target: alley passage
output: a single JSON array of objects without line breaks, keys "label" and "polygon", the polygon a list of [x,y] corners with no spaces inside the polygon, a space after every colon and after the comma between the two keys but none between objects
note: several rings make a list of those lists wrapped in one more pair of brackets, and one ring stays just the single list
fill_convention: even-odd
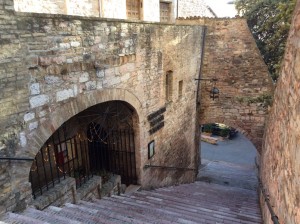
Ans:
[{"label": "alley passage", "polygon": [[6,223],[65,223],[108,223],[112,224],[119,223],[136,223],[140,224],[155,223],[169,224],[180,223],[185,223],[194,224],[198,223],[209,224],[223,223],[230,224],[244,223],[245,224],[262,223],[256,191],[239,188],[219,185],[200,181],[193,183],[147,191],[136,192],[126,195],[108,197],[90,202],[81,201],[77,204],[66,204],[61,208],[51,206],[42,211],[31,208],[26,209],[22,214],[8,213],[3,221]]},{"label": "alley passage", "polygon": [[[122,223],[133,223],[142,224],[153,223],[172,224],[176,223],[187,224],[215,224],[219,223],[228,224],[261,224],[262,220],[258,197],[256,189],[257,187],[256,175],[254,167],[254,159],[255,155],[248,146],[245,148],[244,136],[239,136],[234,141],[222,142],[217,146],[205,145],[202,149],[206,159],[203,159],[203,166],[200,167],[198,179],[195,183],[169,187],[148,191],[140,191],[118,196],[106,197],[100,200],[87,201],[81,201],[77,204],[65,204],[62,208],[51,206],[42,211],[31,208],[26,209],[22,214],[7,213],[3,220],[4,223],[41,223],[45,224],[50,223],[59,223],[63,224],[76,223],[107,223],[111,224]],[[225,160],[216,160],[216,158],[220,158]],[[227,154],[222,157],[222,152]]]}]

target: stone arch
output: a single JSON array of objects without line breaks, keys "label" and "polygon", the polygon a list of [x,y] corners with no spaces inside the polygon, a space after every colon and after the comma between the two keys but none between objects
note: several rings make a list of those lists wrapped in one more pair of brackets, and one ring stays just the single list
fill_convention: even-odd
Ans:
[{"label": "stone arch", "polygon": [[260,154],[261,150],[260,152],[262,146],[256,141],[256,138],[247,131],[246,131],[242,125],[242,123],[237,120],[235,121],[223,119],[219,117],[215,119],[208,119],[201,121],[201,123],[200,125],[204,124],[215,123],[221,123],[236,129],[237,130],[241,133],[254,145],[256,149],[258,154]]},{"label": "stone arch", "polygon": [[[41,122],[40,126],[31,134],[27,135],[28,141],[24,151],[28,151],[29,156],[26,157],[34,158],[44,144],[51,136],[63,123],[67,121],[74,116],[83,111],[95,105],[107,102],[115,101],[119,101],[124,102],[133,110],[135,125],[134,125],[136,164],[136,169],[138,181],[140,181],[140,173],[139,169],[141,162],[139,159],[140,157],[140,134],[141,130],[140,125],[143,118],[142,104],[139,100],[134,94],[127,90],[123,89],[116,88],[114,89],[106,89],[99,91],[94,91],[87,94],[83,94],[66,103],[62,105],[57,106],[47,118]],[[27,175],[30,173],[31,163],[26,163],[22,170],[23,178],[28,181]]]},{"label": "stone arch", "polygon": [[115,88],[116,89],[106,89],[99,91],[94,91],[87,94],[83,94],[78,96],[72,100],[62,105],[57,106],[46,119],[42,121],[40,125],[34,132],[30,134],[30,138],[28,138],[28,142],[26,147],[31,157],[33,158],[42,146],[47,139],[66,121],[80,112],[94,105],[110,101],[118,100],[123,101],[129,104],[136,112],[139,118],[143,118],[142,104],[136,96],[128,90]]}]

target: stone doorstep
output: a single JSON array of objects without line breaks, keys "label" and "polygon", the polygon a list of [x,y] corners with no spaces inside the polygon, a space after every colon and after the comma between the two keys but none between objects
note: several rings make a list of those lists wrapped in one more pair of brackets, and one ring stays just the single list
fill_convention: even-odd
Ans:
[{"label": "stone doorstep", "polygon": [[[42,194],[44,195],[39,196],[34,200],[32,202],[29,206],[33,206],[38,209],[41,210],[45,209],[47,207],[55,202],[59,201],[62,206],[65,202],[70,202],[75,203],[83,198],[90,193],[96,190],[98,194],[100,193],[101,185],[101,177],[99,176],[93,176],[93,177],[81,186],[80,188],[76,189],[76,182],[75,178],[69,177],[65,179],[60,181],[60,183],[55,185],[55,186],[44,193]],[[71,192],[71,197],[73,198],[64,198],[67,194],[67,192]]]},{"label": "stone doorstep", "polygon": [[138,191],[141,187],[140,185],[130,185],[126,188],[125,193],[126,194],[127,194]]},{"label": "stone doorstep", "polygon": [[218,139],[218,138],[208,136],[204,135],[201,135],[201,141],[202,141],[212,144],[217,145]]}]

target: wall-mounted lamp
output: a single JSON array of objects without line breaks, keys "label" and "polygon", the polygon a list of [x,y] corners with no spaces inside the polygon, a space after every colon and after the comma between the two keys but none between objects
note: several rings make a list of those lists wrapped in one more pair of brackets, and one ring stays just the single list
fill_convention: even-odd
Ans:
[{"label": "wall-mounted lamp", "polygon": [[217,98],[219,98],[219,89],[217,87],[213,86],[210,92],[210,98],[214,99],[213,100]]},{"label": "wall-mounted lamp", "polygon": [[216,82],[219,80],[216,78],[202,78],[198,79],[194,79],[200,81],[200,80],[203,81],[208,81],[214,84],[213,85],[213,86],[209,92],[210,92],[210,98],[214,99],[213,100],[217,98],[219,98],[219,94],[220,92],[218,88],[216,86]]}]

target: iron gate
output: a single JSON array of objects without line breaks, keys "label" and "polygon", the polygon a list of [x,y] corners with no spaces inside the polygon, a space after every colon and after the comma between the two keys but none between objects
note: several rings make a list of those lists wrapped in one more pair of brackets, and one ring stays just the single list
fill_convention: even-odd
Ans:
[{"label": "iron gate", "polygon": [[136,170],[135,149],[134,138],[134,134],[133,130],[122,129],[120,130],[111,130],[107,133],[103,131],[101,135],[97,135],[95,132],[89,133],[89,138],[94,140],[89,143],[89,155],[90,165],[92,173],[96,173],[105,170],[121,176],[122,183],[128,185],[137,183]]},{"label": "iron gate", "polygon": [[30,180],[34,197],[41,194],[57,184],[68,176],[76,178],[76,186],[79,187],[94,175],[102,175],[107,173],[117,174],[121,176],[121,182],[127,185],[137,183],[134,134],[133,123],[133,110],[125,104],[118,101],[99,104],[80,113],[62,125],[46,142],[36,156],[31,168],[30,175]]}]

